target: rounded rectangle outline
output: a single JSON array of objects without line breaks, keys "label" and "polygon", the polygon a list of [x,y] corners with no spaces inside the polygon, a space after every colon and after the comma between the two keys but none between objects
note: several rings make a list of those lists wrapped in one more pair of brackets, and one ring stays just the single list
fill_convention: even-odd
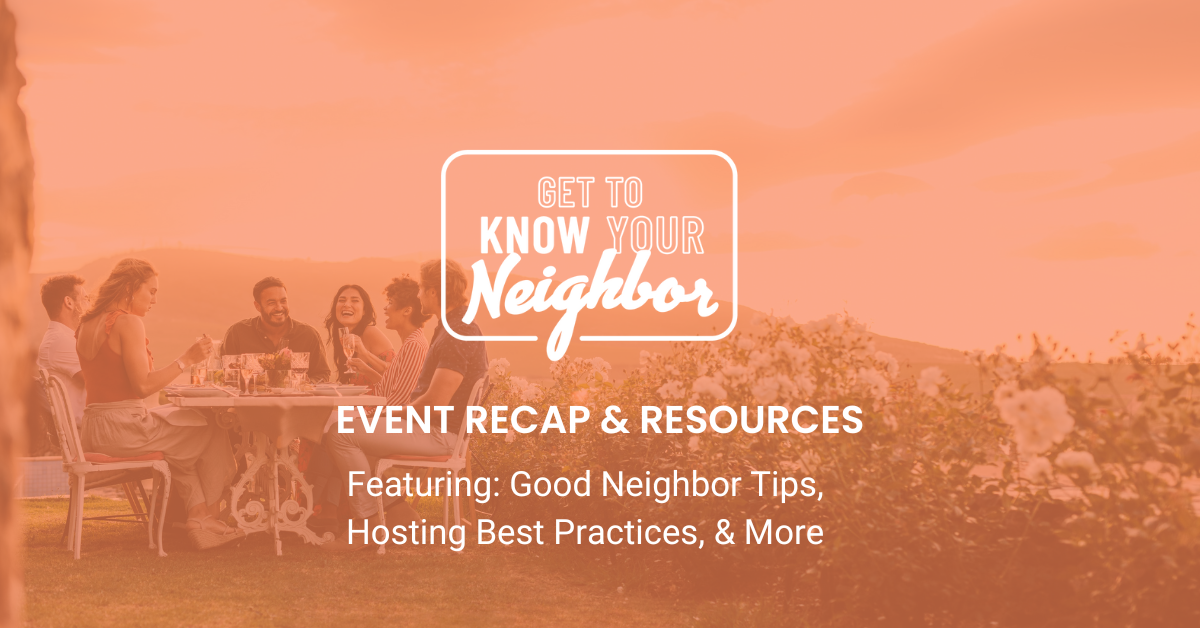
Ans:
[{"label": "rounded rectangle outline", "polygon": [[703,155],[720,157],[729,165],[732,175],[732,317],[728,328],[719,334],[706,336],[652,336],[641,335],[619,336],[579,336],[579,341],[715,341],[727,337],[736,326],[738,315],[737,269],[738,265],[738,175],[734,161],[723,152],[715,150],[675,150],[599,149],[595,150],[575,149],[548,150],[532,149],[474,149],[455,151],[444,163],[441,172],[441,260],[441,287],[440,302],[442,327],[454,338],[467,341],[539,341],[539,336],[461,336],[444,322],[446,318],[445,285],[446,275],[446,174],[451,163],[459,157],[466,155]]}]

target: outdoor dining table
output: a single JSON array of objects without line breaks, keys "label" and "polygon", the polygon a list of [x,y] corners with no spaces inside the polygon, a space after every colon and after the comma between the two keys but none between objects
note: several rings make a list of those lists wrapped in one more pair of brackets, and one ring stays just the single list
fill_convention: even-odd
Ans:
[{"label": "outdoor dining table", "polygon": [[[168,397],[175,406],[193,408],[232,409],[243,430],[243,445],[239,455],[246,456],[246,469],[231,487],[230,510],[238,525],[247,535],[258,532],[273,533],[277,555],[282,555],[281,532],[293,532],[307,542],[318,545],[333,539],[332,532],[319,536],[307,527],[307,520],[313,513],[312,487],[297,466],[297,453],[292,451],[291,444],[298,436],[319,443],[329,416],[340,405],[369,406],[387,405],[384,397],[367,395],[349,396],[329,396],[273,394],[267,395],[224,397]],[[289,485],[298,488],[280,495],[280,468],[285,470],[290,480]],[[265,465],[266,471],[265,492],[254,482]],[[241,498],[251,492],[243,504]]]}]

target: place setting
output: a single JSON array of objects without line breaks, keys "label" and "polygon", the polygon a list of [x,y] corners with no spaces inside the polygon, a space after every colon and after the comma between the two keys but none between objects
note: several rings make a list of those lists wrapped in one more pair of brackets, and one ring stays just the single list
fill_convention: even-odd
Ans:
[{"label": "place setting", "polygon": [[[163,389],[167,397],[200,398],[245,397],[279,397],[350,396],[364,394],[369,388],[364,386],[344,387],[351,390],[336,391],[323,384],[317,385],[323,389],[317,393],[308,379],[309,352],[295,352],[285,349],[275,353],[252,353],[221,355],[191,367],[190,383],[168,386]],[[219,351],[220,341],[212,340],[214,355]]]}]

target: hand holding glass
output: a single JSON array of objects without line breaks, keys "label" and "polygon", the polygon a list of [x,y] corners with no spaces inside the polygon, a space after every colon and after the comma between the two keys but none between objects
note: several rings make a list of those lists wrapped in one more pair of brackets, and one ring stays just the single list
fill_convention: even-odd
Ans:
[{"label": "hand holding glass", "polygon": [[[344,327],[339,329],[339,334],[342,345],[343,351],[347,358],[353,357],[355,350],[355,341],[357,338],[348,328]],[[344,373],[349,374],[355,374],[356,372],[348,363]]]}]

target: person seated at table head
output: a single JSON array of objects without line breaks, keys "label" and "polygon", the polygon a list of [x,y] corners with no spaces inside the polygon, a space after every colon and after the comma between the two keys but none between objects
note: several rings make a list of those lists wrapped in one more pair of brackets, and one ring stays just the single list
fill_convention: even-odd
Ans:
[{"label": "person seated at table head", "polygon": [[50,320],[40,345],[37,360],[37,365],[58,378],[66,394],[69,410],[77,426],[81,423],[85,400],[84,379],[75,345],[75,334],[88,303],[88,297],[83,285],[84,279],[75,275],[58,275],[47,279],[40,288],[41,300]]},{"label": "person seated at table head", "polygon": [[346,284],[336,291],[325,321],[338,380],[344,384],[363,385],[373,384],[378,379],[366,371],[355,368],[356,373],[347,373],[347,357],[342,345],[341,329],[347,329],[354,338],[350,339],[356,344],[356,356],[369,365],[371,373],[379,374],[386,370],[386,363],[391,361],[395,353],[392,343],[376,325],[376,314],[369,295],[358,285]]},{"label": "person seated at table head", "polygon": [[[327,433],[324,442],[344,478],[352,471],[360,471],[370,478],[371,470],[367,456],[380,458],[397,454],[434,457],[450,454],[457,443],[457,434],[464,418],[467,400],[476,382],[486,374],[488,361],[484,342],[460,340],[446,332],[447,326],[462,336],[482,336],[479,325],[462,323],[467,303],[468,278],[460,264],[446,259],[445,294],[447,314],[444,320],[440,317],[442,281],[441,260],[428,260],[420,266],[419,300],[422,314],[439,319],[408,404],[422,413],[433,406],[454,406],[447,414],[447,429],[444,434],[436,423],[429,432],[391,433],[381,430],[370,433],[361,430],[361,424],[355,425],[355,433],[340,433],[334,428]],[[364,491],[358,491],[348,498],[353,518],[367,519],[373,527],[379,520],[377,501]],[[370,544],[350,545],[345,536],[323,546],[331,549],[364,548]],[[402,512],[395,513],[399,518],[412,520],[417,514],[403,502],[394,506]]]},{"label": "person seated at table head", "polygon": [[203,335],[177,359],[162,368],[155,370],[143,319],[157,302],[159,290],[158,273],[150,263],[137,259],[123,259],[116,266],[98,290],[95,301],[81,319],[76,335],[76,346],[87,393],[81,437],[84,450],[121,458],[161,452],[172,471],[172,490],[178,490],[187,508],[189,535],[197,547],[210,546],[241,535],[239,530],[230,528],[218,520],[220,505],[236,470],[229,441],[215,421],[200,411],[168,405],[148,409],[143,402],[212,354],[212,339]]},{"label": "person seated at table head", "polygon": [[253,303],[259,315],[233,324],[228,330],[220,347],[221,355],[235,355],[247,353],[274,353],[288,347],[292,352],[309,352],[308,377],[310,381],[319,382],[328,381],[330,373],[322,342],[315,328],[291,318],[287,296],[287,290],[282,280],[275,277],[266,277],[255,284],[252,291]]}]

